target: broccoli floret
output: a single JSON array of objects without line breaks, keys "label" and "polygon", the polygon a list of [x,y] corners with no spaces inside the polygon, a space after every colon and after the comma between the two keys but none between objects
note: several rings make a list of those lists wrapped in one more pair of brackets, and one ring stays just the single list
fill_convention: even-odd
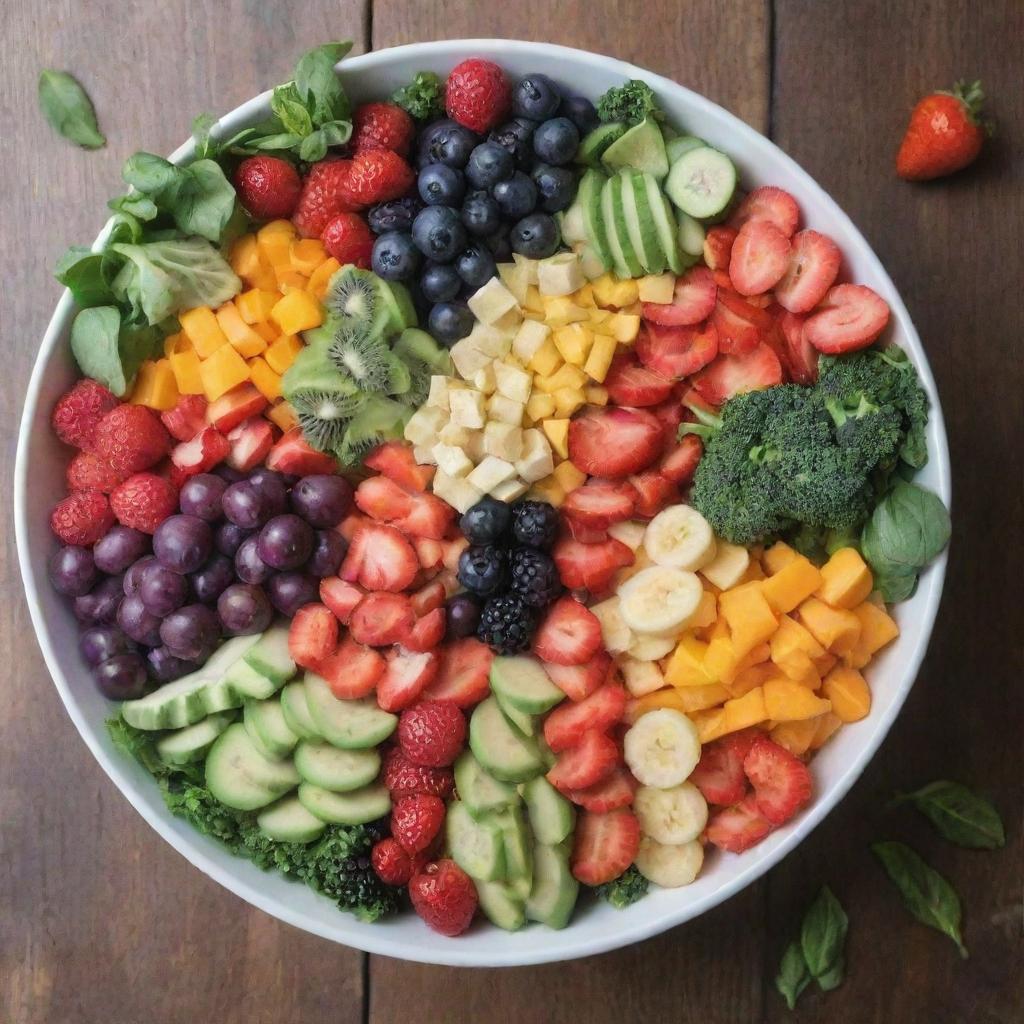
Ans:
[{"label": "broccoli floret", "polygon": [[660,119],[662,114],[658,106],[654,91],[643,81],[632,79],[620,86],[610,88],[598,101],[596,108],[601,122],[622,122],[629,125],[638,124],[650,115]]},{"label": "broccoli floret", "polygon": [[603,899],[617,909],[622,909],[635,903],[641,899],[647,894],[649,886],[648,881],[634,865],[630,865],[624,873],[617,878],[596,887],[595,892]]},{"label": "broccoli floret", "polygon": [[443,87],[437,74],[425,71],[417,73],[411,83],[395,91],[390,97],[391,102],[405,110],[415,119],[419,121],[431,120],[444,114]]}]

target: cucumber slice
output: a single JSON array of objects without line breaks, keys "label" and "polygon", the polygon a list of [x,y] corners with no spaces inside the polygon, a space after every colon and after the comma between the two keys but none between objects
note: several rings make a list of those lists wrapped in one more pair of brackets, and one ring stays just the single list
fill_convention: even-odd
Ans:
[{"label": "cucumber slice", "polygon": [[657,230],[662,250],[666,257],[669,269],[674,273],[682,273],[683,265],[678,246],[678,231],[675,217],[671,205],[666,198],[659,183],[651,175],[645,175],[644,180],[649,208]]},{"label": "cucumber slice", "polygon": [[542,731],[536,735],[537,746],[545,772],[551,769],[557,761],[557,757],[548,745]]},{"label": "cucumber slice", "polygon": [[309,812],[322,821],[329,823],[351,825],[363,824],[387,815],[391,809],[391,801],[387,789],[379,782],[348,793],[336,793],[304,781],[298,788],[298,799]]},{"label": "cucumber slice", "polygon": [[446,818],[446,833],[448,848],[454,861],[475,880],[488,881],[503,878],[505,874],[505,857],[504,838],[502,832],[492,823],[475,819],[462,801],[455,801],[448,806]]},{"label": "cucumber slice", "polygon": [[336,698],[323,678],[310,671],[304,675],[304,683],[310,715],[316,728],[328,743],[346,749],[361,749],[377,746],[393,732],[397,725],[397,716],[381,711],[372,697],[355,700],[341,700]]},{"label": "cucumber slice", "polygon": [[577,199],[563,212],[555,216],[559,223],[560,230],[563,241],[570,246],[576,242],[585,241],[587,237],[584,222],[583,211],[577,194]]},{"label": "cucumber slice", "polygon": [[284,718],[290,729],[301,739],[320,739],[321,737],[310,716],[305,687],[302,681],[295,681],[285,685],[282,690],[280,698]]},{"label": "cucumber slice", "polygon": [[504,851],[505,877],[509,880],[527,879],[532,880],[533,868],[532,848],[533,841],[520,806],[514,806],[493,814],[490,820],[500,829],[503,840]]},{"label": "cucumber slice", "polygon": [[668,174],[670,165],[666,152],[665,142],[660,128],[653,118],[647,117],[640,123],[630,128],[602,153],[601,159],[605,166],[613,171],[629,169],[650,173],[660,180]]},{"label": "cucumber slice", "polygon": [[231,713],[223,713],[210,716],[194,724],[162,736],[156,743],[155,747],[158,757],[167,764],[176,766],[194,763],[203,759],[215,740],[233,720],[235,715]]},{"label": "cucumber slice", "polygon": [[480,907],[490,922],[503,930],[514,931],[524,926],[526,922],[525,908],[522,900],[518,899],[511,887],[503,883],[494,881],[477,881],[476,886]]},{"label": "cucumber slice", "polygon": [[502,713],[495,699],[490,697],[475,708],[470,720],[469,734],[471,750],[482,766],[499,780],[507,782],[522,782],[542,773],[543,767],[536,744],[532,738],[524,736],[515,730]]},{"label": "cucumber slice", "polygon": [[558,792],[544,776],[539,776],[523,786],[523,796],[525,800],[531,828],[537,841],[545,845],[555,845],[562,842],[572,833],[575,822],[575,812],[570,802]]},{"label": "cucumber slice", "polygon": [[325,829],[325,823],[309,812],[300,802],[296,796],[288,796],[261,812],[257,817],[257,823],[263,833],[271,839],[282,842],[301,843],[308,843],[318,839]]},{"label": "cucumber slice", "polygon": [[285,721],[279,700],[266,700],[247,703],[243,715],[243,723],[255,744],[271,757],[279,759],[288,756],[295,747],[298,738]]},{"label": "cucumber slice", "polygon": [[690,149],[673,163],[665,184],[665,190],[669,198],[684,212],[696,218],[714,217],[728,206],[736,187],[737,177],[735,166],[725,154],[708,146]]},{"label": "cucumber slice", "polygon": [[[602,207],[602,189],[607,179],[601,171],[590,169],[583,174],[577,192],[577,202],[581,211],[585,235],[592,254],[592,262],[600,264],[601,270],[595,276],[612,265],[613,261],[608,242],[606,224]],[[585,265],[584,270],[589,275],[589,270]]]},{"label": "cucumber slice", "polygon": [[697,137],[690,135],[682,135],[670,140],[666,140],[666,153],[668,161],[670,165],[674,164],[683,154],[693,149],[704,147],[708,144],[705,141]]},{"label": "cucumber slice", "polygon": [[538,844],[534,850],[534,868],[533,885],[525,907],[528,918],[556,929],[564,928],[570,920],[578,896],[579,884],[573,876],[569,867],[567,854],[560,848]]},{"label": "cucumber slice", "polygon": [[518,803],[519,795],[512,785],[498,780],[486,772],[471,752],[467,750],[455,761],[454,774],[456,786],[460,799],[473,814],[477,816]]},{"label": "cucumber slice", "polygon": [[296,666],[289,653],[288,646],[288,627],[284,625],[274,625],[266,631],[244,656],[244,660],[261,675],[269,679],[279,686],[293,677],[296,672]]},{"label": "cucumber slice", "polygon": [[498,656],[493,659],[489,676],[490,685],[495,694],[500,694],[509,705],[528,715],[544,714],[564,699],[565,695],[549,678],[538,660],[532,657],[521,656]]},{"label": "cucumber slice", "polygon": [[680,249],[685,256],[702,257],[706,233],[704,227],[695,219],[679,210],[675,216],[678,223],[678,241]]},{"label": "cucumber slice", "polygon": [[495,691],[494,696],[502,711],[505,716],[517,730],[525,736],[534,736],[536,729],[533,717],[520,710],[513,705],[499,692]]},{"label": "cucumber slice", "polygon": [[660,274],[666,267],[666,256],[660,243],[660,233],[654,219],[648,199],[644,175],[637,171],[623,172],[623,200],[626,222],[630,240],[645,271],[649,274]]},{"label": "cucumber slice", "polygon": [[242,810],[254,810],[269,804],[295,787],[301,780],[290,761],[273,761],[268,759],[256,748],[242,724],[234,722],[217,738],[207,756],[205,768],[206,783],[212,795],[227,806]]},{"label": "cucumber slice", "polygon": [[295,767],[303,780],[333,792],[347,792],[361,788],[376,779],[380,771],[381,759],[376,750],[343,750],[325,743],[302,741],[297,746],[294,757]]},{"label": "cucumber slice", "polygon": [[211,687],[208,704],[216,704],[222,699],[218,694],[224,690],[232,691],[246,700],[266,700],[276,692],[278,684],[255,669],[243,658],[233,664],[224,675],[217,686]]},{"label": "cucumber slice", "polygon": [[594,168],[598,167],[600,159],[606,150],[617,140],[627,133],[627,126],[620,122],[611,122],[599,126],[587,134],[581,141],[575,157],[575,161]]},{"label": "cucumber slice", "polygon": [[[603,210],[607,222],[610,216],[609,237],[617,276],[627,278],[634,278],[642,275],[643,268],[630,239],[626,221],[623,194],[624,178],[621,172],[610,178],[602,193]],[[618,255],[622,262],[620,267]],[[616,246],[619,252],[616,257]],[[627,273],[622,273],[623,268]]]}]

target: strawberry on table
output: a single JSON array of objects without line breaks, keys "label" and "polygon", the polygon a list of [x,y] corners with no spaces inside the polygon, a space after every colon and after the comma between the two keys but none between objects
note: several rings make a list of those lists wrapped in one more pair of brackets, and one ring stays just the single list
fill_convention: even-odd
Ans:
[{"label": "strawberry on table", "polygon": [[592,886],[599,885],[617,878],[633,863],[639,848],[640,828],[637,818],[625,808],[602,813],[584,812],[578,816],[574,834],[573,849],[570,862],[573,875],[582,883]]},{"label": "strawberry on table", "polygon": [[327,682],[336,698],[343,700],[363,697],[371,693],[386,669],[384,658],[370,647],[365,647],[348,636],[340,645],[336,652],[319,663],[316,670]]},{"label": "strawberry on table", "polygon": [[633,802],[638,784],[630,772],[622,765],[618,763],[611,773],[599,782],[589,787],[572,791],[566,794],[571,801],[587,811],[598,813],[603,813],[630,806]]},{"label": "strawberry on table", "polygon": [[313,164],[306,175],[292,220],[302,237],[319,238],[329,222],[340,213],[353,212],[357,207],[352,204],[345,189],[352,161],[332,158]]},{"label": "strawberry on table", "polygon": [[785,823],[810,801],[813,787],[810,772],[806,764],[780,745],[763,735],[759,735],[754,740],[743,761],[743,769],[753,788],[756,805],[761,815],[775,826]]},{"label": "strawberry on table", "polygon": [[589,412],[571,421],[568,436],[569,458],[577,468],[591,476],[621,478],[646,468],[660,454],[662,442],[662,429],[660,421],[648,410],[615,407]]},{"label": "strawberry on table", "polygon": [[574,665],[563,665],[555,662],[545,663],[544,668],[551,681],[573,701],[583,701],[595,692],[606,680],[611,663],[610,655],[602,651],[584,664]]},{"label": "strawberry on table", "polygon": [[423,692],[437,676],[440,665],[440,655],[435,651],[414,652],[402,647],[396,647],[387,654],[385,672],[377,683],[376,691],[377,701],[382,710],[393,712],[400,711],[418,700]]},{"label": "strawberry on table", "polygon": [[357,582],[367,590],[400,593],[410,587],[419,572],[419,564],[414,550],[404,535],[392,526],[374,523],[357,528],[339,574],[342,579],[351,582]]},{"label": "strawberry on table", "polygon": [[349,623],[350,635],[356,642],[370,646],[384,646],[400,642],[415,623],[415,617],[408,597],[404,594],[382,592],[368,594],[353,612]]},{"label": "strawberry on table", "polygon": [[839,355],[865,348],[875,341],[887,325],[890,314],[888,303],[866,285],[842,284],[830,288],[821,305],[808,317],[803,326],[803,338],[819,351],[827,355]]},{"label": "strawberry on table", "polygon": [[408,853],[414,854],[424,850],[431,844],[443,825],[445,816],[445,804],[439,797],[427,794],[412,794],[401,797],[395,804],[391,814],[391,834]]},{"label": "strawberry on table", "polygon": [[359,209],[401,197],[411,189],[415,181],[415,174],[406,161],[396,153],[385,149],[371,149],[357,153],[352,159],[347,173],[339,184],[340,193],[351,209]]},{"label": "strawberry on table", "polygon": [[391,149],[403,157],[407,156],[415,131],[415,123],[407,112],[393,103],[373,102],[359,105],[354,112],[351,145],[352,151],[356,153],[372,149]]},{"label": "strawberry on table", "polygon": [[712,812],[706,830],[707,840],[718,848],[728,852],[741,853],[761,842],[773,829],[772,823],[759,811],[755,795],[751,793],[735,805]]},{"label": "strawberry on table", "polygon": [[745,296],[758,296],[774,287],[785,275],[789,266],[791,250],[789,238],[770,220],[750,219],[741,227],[732,248],[728,273],[736,291]]},{"label": "strawberry on table", "polygon": [[167,455],[170,448],[170,438],[167,431],[156,414],[143,405],[120,405],[106,413],[95,427],[94,442],[95,450],[101,453],[116,471],[127,474],[149,469]]},{"label": "strawberry on table", "polygon": [[564,596],[551,605],[534,636],[533,643],[534,652],[544,661],[564,665],[580,665],[586,663],[602,649],[602,634],[599,619],[584,605],[571,596]]},{"label": "strawberry on table", "polygon": [[596,543],[584,543],[569,537],[561,537],[555,545],[552,554],[563,585],[570,589],[586,589],[594,593],[602,592],[609,587],[618,569],[632,565],[635,560],[634,552],[619,540],[610,537]]},{"label": "strawberry on table", "polygon": [[319,665],[336,650],[338,642],[338,621],[329,609],[324,604],[312,603],[299,608],[290,624],[288,640],[289,655],[299,666],[316,671]]},{"label": "strawberry on table", "polygon": [[841,253],[834,241],[826,235],[807,229],[793,236],[786,272],[774,287],[775,298],[782,307],[792,313],[806,313],[813,309],[824,297],[834,282],[840,267]]},{"label": "strawberry on table", "polygon": [[79,546],[90,546],[102,537],[114,524],[114,517],[106,495],[96,489],[72,492],[56,505],[51,514],[50,523],[53,533],[65,544]]},{"label": "strawberry on table", "polygon": [[584,733],[577,744],[560,753],[555,764],[548,772],[546,777],[551,784],[564,793],[598,784],[612,772],[620,757],[618,745],[609,736],[594,728]]},{"label": "strawberry on table", "polygon": [[925,97],[915,105],[897,156],[897,175],[906,180],[916,181],[932,179],[950,174],[969,165],[977,158],[989,127],[980,116],[985,95],[978,80],[970,84],[960,81],[949,92],[937,91]]},{"label": "strawberry on table", "polygon": [[477,58],[470,58],[452,68],[446,83],[445,98],[446,113],[454,120],[478,133],[484,133],[505,119],[511,107],[511,88],[502,68],[493,62]]},{"label": "strawberry on table", "polygon": [[389,749],[383,754],[381,778],[392,797],[416,793],[432,794],[445,800],[452,795],[454,788],[453,771],[448,768],[431,768],[415,765],[406,758],[398,746]]},{"label": "strawberry on table", "polygon": [[121,525],[152,535],[158,526],[177,511],[178,501],[178,489],[168,480],[154,473],[143,472],[132,475],[114,489],[110,497],[110,506],[114,516]]},{"label": "strawberry on table", "polygon": [[342,264],[352,264],[365,269],[369,269],[374,241],[374,236],[363,217],[356,213],[338,213],[329,221],[322,232],[321,239],[328,254],[336,259]]},{"label": "strawberry on table", "polygon": [[443,859],[429,865],[414,875],[409,884],[409,894],[415,910],[428,926],[439,933],[453,937],[459,935],[469,927],[477,908],[478,900],[476,889],[470,877],[450,859]]},{"label": "strawberry on table", "polygon": [[95,433],[100,422],[106,414],[120,405],[119,401],[106,387],[91,379],[85,378],[77,381],[55,404],[51,417],[51,424],[58,437],[65,443],[86,451],[95,450]]},{"label": "strawberry on table", "polygon": [[294,165],[281,158],[262,154],[247,158],[240,163],[234,175],[234,183],[241,205],[257,220],[283,219],[290,217],[295,208],[302,190],[302,181]]},{"label": "strawberry on table", "polygon": [[672,303],[663,304],[647,302],[642,303],[643,318],[647,321],[666,326],[692,326],[706,319],[715,307],[717,288],[712,272],[707,267],[694,266],[676,280]]},{"label": "strawberry on table", "polygon": [[636,407],[654,406],[668,398],[674,385],[674,381],[659,374],[640,363],[638,357],[632,353],[626,353],[615,356],[604,382],[610,400],[617,405]]},{"label": "strawberry on table", "polygon": [[729,222],[729,227],[739,232],[748,222],[759,221],[770,223],[788,238],[795,233],[799,220],[799,208],[794,198],[786,191],[775,186],[762,186],[756,188],[743,199]]},{"label": "strawberry on table", "polygon": [[319,590],[321,600],[330,610],[342,625],[347,625],[353,612],[359,603],[363,600],[365,593],[362,589],[337,577],[327,577],[321,580]]},{"label": "strawberry on table", "polygon": [[427,767],[445,767],[452,764],[465,746],[466,734],[466,720],[460,709],[454,703],[424,700],[402,711],[397,729],[397,738],[404,755],[415,764]]},{"label": "strawberry on table", "polygon": [[618,683],[610,682],[601,686],[588,697],[578,702],[562,704],[549,713],[544,722],[543,730],[544,738],[553,752],[558,753],[579,743],[585,733],[591,730],[604,731],[621,719],[625,710],[627,698],[626,690]]},{"label": "strawberry on table", "polygon": [[649,322],[642,323],[636,343],[636,355],[644,366],[660,376],[675,380],[696,372],[713,360],[718,353],[720,343],[718,331],[714,323],[710,322],[694,326],[667,326]]},{"label": "strawberry on table", "polygon": [[98,490],[108,494],[124,479],[124,475],[116,471],[103,459],[92,452],[80,451],[73,458],[66,469],[66,483],[69,491],[82,490]]},{"label": "strawberry on table", "polygon": [[494,655],[489,646],[472,637],[467,637],[445,645],[441,650],[441,661],[437,678],[429,685],[424,693],[425,699],[436,701],[449,701],[461,708],[471,707],[486,698],[490,692],[489,674]]}]

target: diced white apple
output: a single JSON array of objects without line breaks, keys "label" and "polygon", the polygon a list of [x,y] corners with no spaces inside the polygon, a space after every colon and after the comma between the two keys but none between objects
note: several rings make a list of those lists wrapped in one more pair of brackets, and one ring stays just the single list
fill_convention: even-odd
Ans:
[{"label": "diced white apple", "polygon": [[543,296],[565,296],[574,293],[583,286],[585,280],[578,255],[571,253],[559,253],[539,261],[537,269],[538,279],[538,289]]},{"label": "diced white apple", "polygon": [[484,458],[483,439],[483,431],[479,430],[474,430],[469,432],[469,436],[464,446],[464,450],[467,456],[475,466]]},{"label": "diced white apple", "polygon": [[422,465],[437,465],[436,460],[432,448],[424,446],[413,446],[413,456],[417,464]]},{"label": "diced white apple", "polygon": [[450,407],[448,398],[449,386],[449,378],[443,375],[431,375],[430,382],[426,405],[448,411]]},{"label": "diced white apple", "polygon": [[532,380],[531,375],[512,363],[504,361],[496,361],[493,365],[493,372],[495,380],[495,388],[497,392],[507,398],[525,405],[530,396]]},{"label": "diced white apple", "polygon": [[404,434],[405,439],[416,445],[426,446],[435,443],[439,432],[447,423],[449,418],[445,411],[439,408],[430,406],[423,406],[411,416],[405,427]]},{"label": "diced white apple", "polygon": [[525,303],[529,284],[528,275],[523,267],[516,263],[502,263],[497,266],[499,277],[507,289],[512,293],[520,307]]},{"label": "diced white apple", "polygon": [[660,689],[665,686],[665,680],[661,670],[657,663],[652,661],[639,661],[627,655],[618,661],[627,690],[635,699]]},{"label": "diced white apple", "polygon": [[492,455],[513,463],[521,457],[523,449],[523,432],[520,427],[494,420],[490,420],[484,428],[483,437],[483,450],[485,454]]},{"label": "diced white apple", "polygon": [[511,348],[511,340],[515,331],[502,327],[477,323],[464,341],[469,343],[480,352],[491,359],[500,358],[508,354]]},{"label": "diced white apple", "polygon": [[520,480],[513,478],[499,485],[492,490],[491,496],[498,500],[506,502],[511,502],[522,496],[528,489],[527,484]]},{"label": "diced white apple", "polygon": [[521,426],[524,409],[524,403],[512,400],[498,393],[491,395],[487,402],[488,418],[516,426]]},{"label": "diced white apple", "polygon": [[[492,361],[493,355],[483,352],[473,340],[471,335],[457,342],[450,350],[451,358],[459,375],[466,380],[470,380],[477,371]],[[449,386],[449,391],[453,390]]]},{"label": "diced white apple", "polygon": [[486,421],[485,410],[485,396],[478,391],[470,389],[450,392],[449,397],[451,412],[451,422],[456,425],[470,429],[479,429],[483,427]]},{"label": "diced white apple", "polygon": [[528,285],[532,285],[536,286],[538,283],[538,261],[523,256],[518,253],[513,253],[513,259],[515,264],[523,268]]},{"label": "diced white apple", "polygon": [[637,550],[642,544],[647,524],[635,521],[625,521],[609,526],[607,531],[610,536],[624,544],[633,551]]},{"label": "diced white apple", "polygon": [[466,428],[450,422],[442,427],[437,433],[433,443],[439,442],[446,445],[463,448],[467,445],[472,435],[472,431]]},{"label": "diced white apple", "polygon": [[515,476],[515,467],[510,463],[495,456],[487,455],[469,475],[467,479],[473,486],[483,493],[490,494],[494,488]]},{"label": "diced white apple", "polygon": [[553,459],[551,447],[547,439],[539,429],[531,428],[523,431],[523,449],[521,457],[516,461],[516,470],[523,480],[529,483],[535,482],[549,475],[553,470]]},{"label": "diced white apple", "polygon": [[527,319],[522,322],[512,342],[512,352],[521,363],[525,365],[529,363],[538,350],[551,335],[551,328],[541,321]]},{"label": "diced white apple", "polygon": [[495,364],[492,362],[483,367],[474,374],[472,379],[472,383],[475,389],[486,395],[492,394],[496,389],[496,383]]},{"label": "diced white apple", "polygon": [[466,477],[473,468],[472,462],[461,447],[437,443],[431,450],[432,457],[439,470],[451,477],[456,478]]},{"label": "diced white apple", "polygon": [[515,295],[503,284],[500,278],[494,277],[489,280],[474,293],[468,300],[467,304],[470,310],[481,323],[492,324],[504,315],[518,306]]},{"label": "diced white apple", "polygon": [[432,484],[434,494],[450,504],[462,514],[479,501],[484,494],[465,478],[458,478],[450,476],[439,469],[435,475]]}]

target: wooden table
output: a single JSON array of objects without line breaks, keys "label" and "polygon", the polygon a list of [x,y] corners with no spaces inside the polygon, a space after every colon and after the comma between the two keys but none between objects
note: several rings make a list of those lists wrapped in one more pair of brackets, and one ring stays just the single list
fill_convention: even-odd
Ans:
[{"label": "wooden table", "polygon": [[[49,680],[31,633],[9,528],[0,553],[0,647],[10,667],[0,717],[0,1021],[23,1024],[364,1021],[394,1024],[668,1021],[733,1024],[790,1019],[771,981],[803,906],[825,880],[832,884],[851,916],[847,981],[837,993],[806,995],[794,1021],[1006,1024],[1024,1019],[1024,840],[1023,836],[1024,618],[1020,576],[1024,547],[1024,357],[1020,313],[1024,211],[1020,163],[1024,124],[1020,62],[1024,9],[1019,0],[857,0],[685,0],[477,3],[466,0],[206,0],[93,0],[77,4],[7,4],[0,96],[5,116],[1,325],[5,343],[0,460],[8,477],[24,389],[40,336],[59,292],[49,269],[67,244],[92,239],[124,158],[137,147],[167,153],[184,137],[195,112],[225,110],[287,76],[296,56],[315,43],[351,35],[360,50],[441,37],[499,36],[547,39],[631,59],[704,93],[770,136],[807,168],[862,228],[896,281],[918,325],[941,391],[952,446],[956,522],[947,587],[929,656],[899,722],[861,781],[816,833],[767,877],[710,914],[647,943],[601,957],[543,968],[476,971],[419,966],[347,951],[276,922],[203,877],[150,830],[104,776],[76,735]],[[919,96],[960,76],[982,77],[1001,131],[975,169],[940,184],[911,187],[893,177],[893,155],[909,109]],[[952,849],[913,816],[883,810],[891,791],[941,777],[959,778],[992,794],[1008,822],[1009,845],[995,854]],[[867,850],[868,841],[885,836],[909,839],[954,882],[964,900],[970,961],[960,961],[949,941],[909,920]],[[88,85],[110,141],[106,150],[87,155],[52,137],[36,110],[35,81],[42,66],[71,69]]]}]

